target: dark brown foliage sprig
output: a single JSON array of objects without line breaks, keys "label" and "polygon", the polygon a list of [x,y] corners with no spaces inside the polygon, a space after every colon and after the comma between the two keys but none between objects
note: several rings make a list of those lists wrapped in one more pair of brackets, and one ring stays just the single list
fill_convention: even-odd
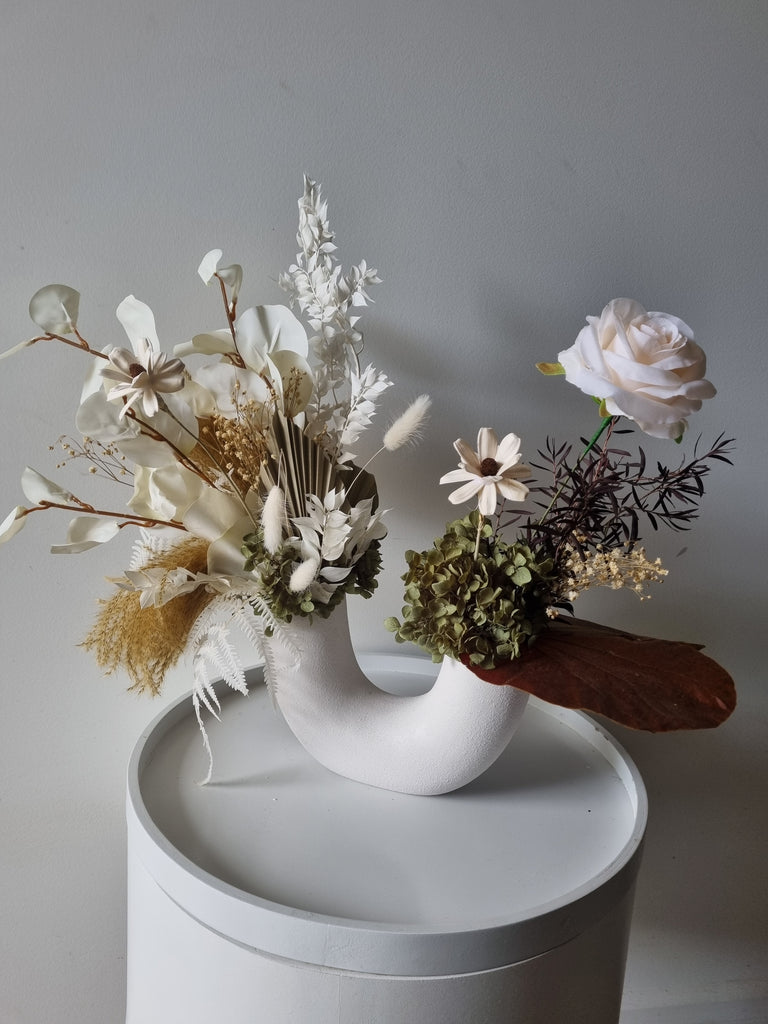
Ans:
[{"label": "dark brown foliage sprig", "polygon": [[[640,539],[641,524],[646,521],[655,531],[661,524],[675,530],[686,530],[698,515],[699,502],[704,492],[704,482],[715,461],[730,463],[733,441],[721,434],[706,452],[700,453],[700,437],[696,442],[691,459],[683,458],[675,469],[656,462],[656,473],[648,473],[648,461],[641,447],[636,455],[615,446],[593,444],[589,450],[573,461],[573,445],[548,439],[545,450],[537,452],[541,462],[531,462],[533,467],[551,475],[551,484],[532,488],[536,505],[543,510],[538,519],[529,515],[523,528],[527,542],[534,550],[545,551],[557,564],[569,548],[581,552],[624,545],[630,550]],[[631,433],[631,429],[615,430],[611,434]]]}]

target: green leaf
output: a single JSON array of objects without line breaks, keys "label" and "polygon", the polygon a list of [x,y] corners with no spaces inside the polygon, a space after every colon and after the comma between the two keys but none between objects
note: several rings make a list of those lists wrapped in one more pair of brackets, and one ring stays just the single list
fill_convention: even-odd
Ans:
[{"label": "green leaf", "polygon": [[565,369],[559,361],[554,363],[544,362],[535,363],[537,369],[544,375],[565,375]]}]

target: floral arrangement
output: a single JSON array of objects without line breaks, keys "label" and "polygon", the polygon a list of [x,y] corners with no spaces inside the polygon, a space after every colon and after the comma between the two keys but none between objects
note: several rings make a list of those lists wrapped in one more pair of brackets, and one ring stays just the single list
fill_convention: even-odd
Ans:
[{"label": "floral arrangement", "polygon": [[[20,481],[27,504],[15,506],[0,525],[0,543],[13,537],[35,512],[58,510],[74,513],[64,541],[53,546],[53,553],[78,553],[110,540],[130,526],[139,530],[132,557],[83,642],[106,672],[124,669],[135,688],[154,693],[184,651],[192,652],[194,706],[203,735],[202,707],[216,714],[220,706],[210,680],[214,672],[243,693],[246,685],[227,630],[233,622],[268,656],[263,639],[297,616],[328,617],[347,594],[372,595],[380,565],[380,542],[386,532],[370,461],[420,437],[431,402],[422,394],[390,426],[374,454],[361,457],[356,450],[391,380],[361,359],[364,343],[357,320],[379,275],[364,262],[343,272],[318,185],[307,178],[299,207],[297,260],[279,279],[289,304],[238,308],[243,268],[221,264],[222,250],[208,252],[197,270],[204,283],[216,285],[223,301],[224,325],[175,346],[172,357],[162,353],[151,308],[130,294],[116,310],[131,347],[92,345],[79,330],[79,293],[66,285],[46,285],[30,300],[30,317],[42,332],[5,353],[46,342],[62,343],[88,360],[76,422],[82,440],[61,439],[64,463],[85,458],[91,473],[130,490],[126,505],[103,509],[27,466]],[[576,458],[572,446],[549,441],[530,466],[522,462],[520,438],[480,429],[476,449],[457,439],[459,467],[443,476],[454,505],[477,499],[477,509],[449,525],[430,551],[406,553],[406,606],[386,623],[398,640],[415,642],[434,656],[458,658],[491,683],[512,684],[560,705],[597,710],[629,725],[658,729],[715,725],[730,713],[736,701],[731,678],[694,645],[642,639],[565,616],[579,592],[596,585],[643,587],[667,572],[639,546],[641,523],[684,530],[693,518],[713,461],[727,461],[731,442],[722,438],[677,467],[647,472],[645,455],[614,446],[629,421],[652,436],[681,440],[688,418],[715,390],[704,378],[706,358],[683,321],[620,298],[592,319],[555,364],[539,364],[544,373],[561,375],[598,401],[601,425]],[[534,509],[509,509],[531,499]],[[535,471],[546,473],[546,483],[535,483]]]},{"label": "floral arrangement", "polygon": [[[736,704],[730,676],[695,645],[644,638],[563,616],[582,592],[595,586],[630,587],[643,599],[645,584],[660,582],[667,574],[659,559],[650,560],[639,542],[641,525],[686,530],[694,518],[713,462],[726,462],[733,442],[720,435],[710,447],[670,468],[660,463],[651,471],[642,447],[634,454],[614,444],[618,435],[632,433],[632,423],[650,436],[681,441],[689,418],[716,389],[705,379],[706,359],[690,328],[675,316],[646,310],[632,299],[610,301],[599,317],[590,317],[571,348],[559,353],[558,362],[537,364],[546,375],[561,375],[597,402],[602,422],[575,458],[573,445],[549,440],[531,466],[521,463],[521,439],[511,432],[500,440],[491,428],[479,429],[476,451],[462,438],[454,442],[460,466],[442,477],[440,484],[460,484],[448,497],[454,505],[477,499],[477,509],[449,525],[430,550],[406,552],[405,603],[401,620],[391,617],[386,624],[400,642],[415,642],[440,662],[446,656],[462,661],[488,682],[511,684],[559,705],[596,711],[626,725],[655,731],[712,726],[724,721]],[[535,509],[515,512],[509,505],[530,500]],[[513,526],[519,531],[511,543],[503,534]],[[535,470],[546,475],[546,483],[534,483]]]},{"label": "floral arrangement", "polygon": [[[28,504],[15,507],[0,525],[0,542],[12,538],[34,513],[55,509],[74,512],[65,541],[52,547],[54,553],[77,553],[110,540],[128,526],[139,530],[131,564],[117,580],[84,644],[108,673],[123,668],[137,689],[157,693],[168,670],[186,649],[192,650],[195,709],[202,729],[201,704],[215,714],[219,704],[210,682],[211,671],[223,675],[230,685],[244,692],[244,676],[228,638],[227,622],[235,621],[255,644],[294,616],[328,616],[346,594],[371,595],[380,565],[380,541],[386,534],[373,475],[358,462],[355,449],[391,381],[372,365],[363,365],[359,310],[369,302],[368,289],[380,279],[364,261],[343,273],[317,183],[307,179],[299,205],[298,255],[280,281],[290,303],[237,309],[243,271],[239,265],[220,266],[222,250],[210,251],[197,271],[205,284],[216,283],[223,299],[225,325],[175,346],[173,358],[162,353],[151,309],[130,294],[116,310],[131,347],[91,345],[79,330],[79,292],[59,284],[39,289],[30,302],[30,317],[43,332],[4,354],[45,342],[63,343],[89,361],[75,424],[83,440],[61,439],[65,461],[87,459],[91,473],[129,489],[127,508],[102,509],[27,466],[21,484]],[[418,438],[431,403],[427,395],[417,397],[384,434],[378,453],[393,451]],[[300,309],[310,335],[289,306]]]}]

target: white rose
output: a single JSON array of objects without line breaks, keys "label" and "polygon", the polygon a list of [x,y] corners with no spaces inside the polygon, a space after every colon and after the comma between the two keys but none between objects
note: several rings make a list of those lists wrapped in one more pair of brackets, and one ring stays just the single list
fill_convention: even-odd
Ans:
[{"label": "white rose", "polygon": [[716,389],[704,378],[707,357],[694,340],[692,330],[679,318],[660,312],[647,312],[638,302],[620,297],[611,301],[598,317],[590,317],[571,348],[559,353],[558,359],[565,371],[566,379],[584,392],[602,400],[608,415],[623,415],[634,421],[646,433],[655,437],[677,439],[683,434],[690,414],[700,409],[703,399],[713,397]]}]

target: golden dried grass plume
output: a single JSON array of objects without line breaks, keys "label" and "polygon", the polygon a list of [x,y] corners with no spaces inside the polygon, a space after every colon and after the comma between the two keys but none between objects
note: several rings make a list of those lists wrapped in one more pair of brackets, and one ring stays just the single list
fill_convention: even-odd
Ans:
[{"label": "golden dried grass plume", "polygon": [[[101,609],[93,626],[81,645],[94,654],[99,665],[108,675],[122,668],[133,682],[130,689],[157,695],[166,673],[178,660],[185,648],[189,634],[196,620],[216,595],[200,587],[190,592],[177,596],[160,607],[152,606],[141,608],[139,592],[119,589],[108,599],[101,602]],[[163,568],[169,571],[181,567],[195,573],[207,572],[207,542],[197,538],[188,538],[164,552],[154,554],[142,568]]]}]

